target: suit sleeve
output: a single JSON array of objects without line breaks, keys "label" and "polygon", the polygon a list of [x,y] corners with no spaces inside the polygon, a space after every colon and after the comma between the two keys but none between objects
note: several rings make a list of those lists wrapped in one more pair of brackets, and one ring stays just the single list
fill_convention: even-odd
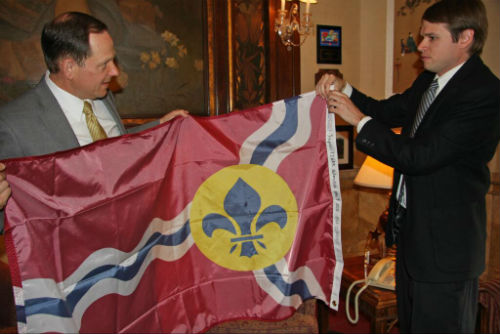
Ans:
[{"label": "suit sleeve", "polygon": [[129,128],[126,129],[126,132],[129,133],[137,133],[144,130],[148,129],[160,124],[159,120],[155,120],[141,125]]},{"label": "suit sleeve", "polygon": [[[8,123],[0,116],[0,161],[11,157],[22,156],[22,151],[21,153],[19,147],[16,143],[15,138],[10,130]],[[3,234],[4,226],[4,208],[0,212],[0,235]]]},{"label": "suit sleeve", "polygon": [[16,136],[13,135],[13,132],[8,122],[6,121],[0,116],[0,160],[8,159],[9,158],[23,156],[23,153],[20,148],[21,147],[17,141]]},{"label": "suit sleeve", "polygon": [[366,123],[356,139],[358,149],[395,168],[408,175],[420,175],[427,174],[451,164],[460,162],[466,165],[469,160],[471,165],[478,162],[487,163],[493,156],[500,134],[500,126],[498,84],[498,80],[496,85],[474,85],[459,89],[436,109],[437,115],[433,116],[431,125],[426,126],[422,123],[421,128],[414,138],[396,135],[386,126],[387,121],[376,112],[374,119]]}]

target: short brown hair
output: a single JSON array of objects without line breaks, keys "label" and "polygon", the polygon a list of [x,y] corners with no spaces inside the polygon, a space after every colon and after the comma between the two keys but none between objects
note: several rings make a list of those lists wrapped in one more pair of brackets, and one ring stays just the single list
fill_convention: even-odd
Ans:
[{"label": "short brown hair", "polygon": [[469,50],[469,55],[480,55],[484,46],[487,37],[488,25],[485,7],[481,0],[441,0],[428,8],[424,13],[422,19],[432,23],[444,23],[448,25],[448,29],[452,36],[453,41],[457,42],[460,36],[461,32],[467,29],[472,29],[474,32],[474,40]]},{"label": "short brown hair", "polygon": [[81,67],[90,53],[89,38],[89,33],[99,33],[103,31],[107,31],[107,27],[104,23],[89,15],[78,12],[67,12],[58,16],[44,26],[41,38],[41,45],[47,67],[51,73],[55,73],[59,72],[58,60],[66,56],[71,56]]}]

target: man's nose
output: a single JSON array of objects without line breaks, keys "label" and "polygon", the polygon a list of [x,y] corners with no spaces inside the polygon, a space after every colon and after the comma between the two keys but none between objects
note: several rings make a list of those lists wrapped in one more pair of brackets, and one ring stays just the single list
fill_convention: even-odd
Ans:
[{"label": "man's nose", "polygon": [[113,62],[109,62],[109,66],[110,66],[108,70],[111,77],[112,76],[118,76],[120,72],[120,71],[115,61],[111,61]]}]

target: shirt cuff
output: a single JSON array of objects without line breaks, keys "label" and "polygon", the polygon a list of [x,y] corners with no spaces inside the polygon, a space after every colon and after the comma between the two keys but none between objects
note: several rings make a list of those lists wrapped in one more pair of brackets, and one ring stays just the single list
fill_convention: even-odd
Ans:
[{"label": "shirt cuff", "polygon": [[353,91],[353,87],[347,82],[346,82],[345,86],[342,91],[342,93],[346,94],[350,99],[351,96]]},{"label": "shirt cuff", "polygon": [[373,118],[369,116],[365,116],[365,118],[364,116],[358,124],[357,127],[357,131],[359,134],[365,124],[370,120]]}]

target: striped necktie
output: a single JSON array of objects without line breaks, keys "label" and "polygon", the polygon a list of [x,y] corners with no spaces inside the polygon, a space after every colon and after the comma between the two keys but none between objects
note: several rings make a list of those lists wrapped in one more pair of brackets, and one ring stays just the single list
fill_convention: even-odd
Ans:
[{"label": "striped necktie", "polygon": [[[413,138],[417,130],[429,107],[434,100],[436,93],[437,89],[439,86],[437,78],[435,78],[432,82],[428,88],[424,93],[422,97],[410,131],[410,137]],[[405,176],[401,174],[399,185],[397,189],[397,205],[407,208],[406,191],[406,187]],[[396,240],[400,227],[399,225],[401,221],[396,219],[393,225],[393,240]]]},{"label": "striped necktie", "polygon": [[414,137],[417,129],[425,115],[429,107],[432,103],[436,95],[436,91],[439,86],[437,78],[435,78],[429,87],[424,93],[420,102],[413,124],[410,133],[410,137]]},{"label": "striped necktie", "polygon": [[98,140],[107,138],[106,132],[104,130],[98,121],[94,113],[91,105],[88,101],[84,101],[84,105],[83,112],[85,115],[87,126],[89,130],[91,136],[94,142]]}]

